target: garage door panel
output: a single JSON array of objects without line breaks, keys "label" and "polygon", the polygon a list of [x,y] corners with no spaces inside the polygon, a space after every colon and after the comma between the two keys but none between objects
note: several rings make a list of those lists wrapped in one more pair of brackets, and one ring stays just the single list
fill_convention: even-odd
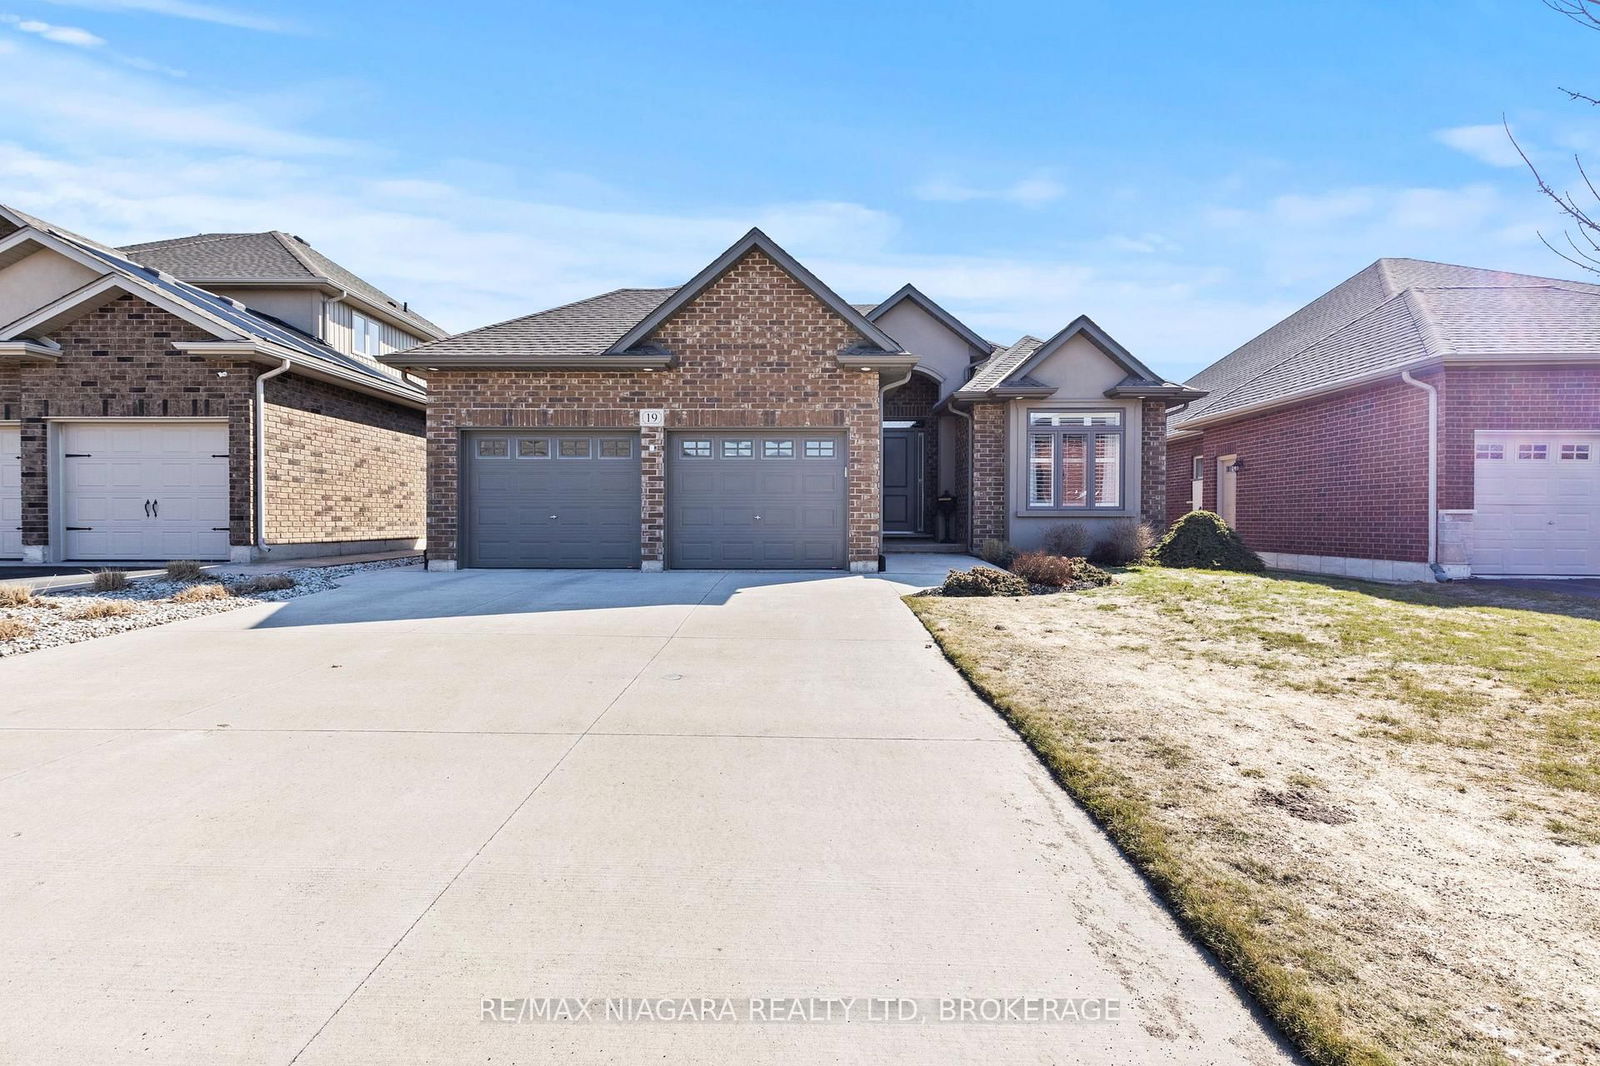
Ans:
[{"label": "garage door panel", "polygon": [[[638,567],[640,558],[640,473],[637,439],[608,434],[518,432],[505,434],[472,434],[463,439],[467,489],[464,554],[467,565],[482,567],[573,568]],[[628,457],[601,456],[601,440],[627,440]],[[506,441],[502,457],[479,455],[478,440]]]},{"label": "garage door panel", "polygon": [[20,426],[0,426],[0,558],[12,559],[21,557],[21,454]]},{"label": "garage door panel", "polygon": [[1600,574],[1600,431],[1477,432],[1474,474],[1475,505],[1470,563],[1474,573],[1573,576]]},{"label": "garage door panel", "polygon": [[845,446],[843,436],[819,431],[785,431],[750,431],[682,432],[669,436],[667,458],[667,562],[675,568],[844,568],[846,561]]},{"label": "garage door panel", "polygon": [[158,560],[178,558],[219,559],[228,556],[229,524],[227,437],[226,424],[112,423],[64,423],[60,426],[62,481],[59,500],[64,525],[64,557],[74,560]]}]

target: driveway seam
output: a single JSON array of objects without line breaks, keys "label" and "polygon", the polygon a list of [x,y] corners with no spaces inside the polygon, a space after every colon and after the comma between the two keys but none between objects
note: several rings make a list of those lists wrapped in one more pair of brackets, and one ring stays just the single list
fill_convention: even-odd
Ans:
[{"label": "driveway seam", "polygon": [[293,1066],[342,1011],[459,879],[477,860],[482,853],[527,804],[564,762],[600,720],[636,682],[672,641],[681,627],[706,600],[721,582],[713,583],[670,635],[663,639],[661,645],[596,716],[495,828],[422,910],[313,1033],[289,1061],[288,1066]]}]

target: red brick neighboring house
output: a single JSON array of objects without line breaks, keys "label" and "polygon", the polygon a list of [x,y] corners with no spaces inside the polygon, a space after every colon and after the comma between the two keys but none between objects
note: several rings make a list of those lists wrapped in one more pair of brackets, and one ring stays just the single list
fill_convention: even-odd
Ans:
[{"label": "red brick neighboring house", "polygon": [[[0,207],[0,558],[37,563],[280,558],[416,547],[423,535],[424,389],[375,359],[379,355],[444,333],[287,234],[210,234],[147,245],[134,252],[113,249],[9,208]],[[230,283],[222,293],[179,279],[178,270]]]},{"label": "red brick neighboring house", "polygon": [[1276,568],[1389,580],[1505,575],[1600,576],[1600,285],[1406,259],[1383,258],[1198,374],[1188,384],[1208,394],[1172,417],[1168,437],[1168,519],[1196,506],[1218,511]]},{"label": "red brick neighboring house", "polygon": [[993,346],[910,285],[877,305],[849,305],[759,230],[753,230],[683,286],[675,289],[623,289],[387,356],[386,362],[425,374],[432,394],[428,415],[429,566],[876,569],[885,548],[976,543],[989,536],[1036,544],[1050,524],[1073,520],[1093,525],[1164,512],[1163,439],[1166,407],[1199,394],[1158,378],[1085,317],[1046,342],[1028,338],[1008,348]]}]

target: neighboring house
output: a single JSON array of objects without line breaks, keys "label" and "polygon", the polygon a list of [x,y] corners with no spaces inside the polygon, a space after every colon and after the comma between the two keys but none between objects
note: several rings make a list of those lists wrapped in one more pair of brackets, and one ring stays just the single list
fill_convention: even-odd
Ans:
[{"label": "neighboring house", "polygon": [[848,305],[760,231],[754,229],[679,289],[622,289],[384,357],[388,364],[425,373],[429,383],[429,563],[431,567],[876,568],[886,539],[936,544],[939,495],[958,499],[950,539],[968,545],[993,536],[1032,545],[1052,523],[1163,515],[1165,408],[1200,394],[1160,379],[1083,317],[1048,341],[1027,340],[999,351],[911,286],[872,308]]},{"label": "neighboring house", "polygon": [[0,557],[36,562],[106,562],[272,558],[415,547],[423,536],[425,388],[377,360],[400,348],[444,336],[443,331],[294,238],[281,234],[211,234],[116,250],[6,207],[0,207]]},{"label": "neighboring house", "polygon": [[1217,511],[1274,567],[1385,580],[1417,580],[1474,575],[1600,576],[1600,285],[1405,259],[1381,259],[1192,378],[1189,384],[1209,394],[1170,419],[1168,518],[1196,506]]}]

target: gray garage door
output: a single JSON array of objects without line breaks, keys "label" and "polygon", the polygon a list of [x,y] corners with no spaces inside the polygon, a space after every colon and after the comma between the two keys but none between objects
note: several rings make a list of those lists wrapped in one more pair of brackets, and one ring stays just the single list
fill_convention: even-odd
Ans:
[{"label": "gray garage door", "polygon": [[478,567],[581,568],[636,568],[640,562],[640,459],[637,433],[474,432],[463,437],[462,453],[465,461],[463,532],[465,565]]},{"label": "gray garage door", "polygon": [[847,494],[845,440],[842,434],[814,431],[728,432],[675,432],[667,441],[667,563],[675,568],[818,569],[844,568],[846,564]]}]

